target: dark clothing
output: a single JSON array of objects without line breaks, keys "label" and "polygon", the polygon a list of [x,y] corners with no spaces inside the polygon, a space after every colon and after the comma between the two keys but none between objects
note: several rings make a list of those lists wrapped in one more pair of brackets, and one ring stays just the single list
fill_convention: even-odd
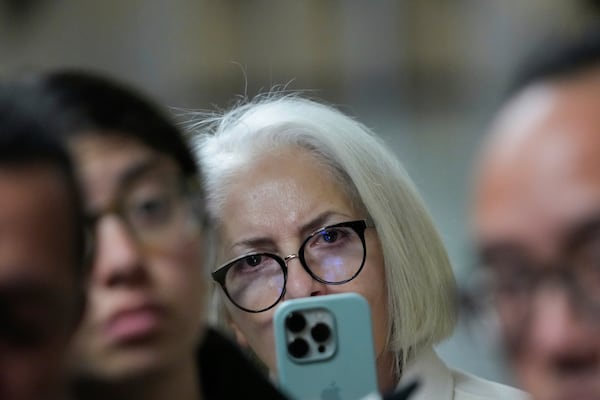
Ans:
[{"label": "dark clothing", "polygon": [[209,400],[245,399],[286,400],[285,396],[278,391],[275,387],[242,352],[236,345],[219,333],[212,329],[207,329],[202,343],[197,355],[197,360],[200,370],[200,375],[204,399]]}]

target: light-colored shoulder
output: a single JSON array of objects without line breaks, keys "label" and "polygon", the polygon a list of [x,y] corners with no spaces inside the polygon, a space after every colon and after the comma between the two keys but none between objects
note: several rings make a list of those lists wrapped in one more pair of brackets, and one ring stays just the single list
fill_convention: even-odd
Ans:
[{"label": "light-colored shoulder", "polygon": [[454,391],[455,393],[454,400],[490,400],[494,399],[511,400],[525,400],[530,399],[527,393],[516,388],[481,378],[459,370],[451,370],[454,381]]}]

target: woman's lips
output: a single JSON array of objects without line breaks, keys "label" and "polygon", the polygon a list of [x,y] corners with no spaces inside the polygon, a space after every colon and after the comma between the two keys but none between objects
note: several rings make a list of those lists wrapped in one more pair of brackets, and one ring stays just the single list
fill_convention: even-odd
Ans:
[{"label": "woman's lips", "polygon": [[161,322],[163,318],[163,314],[159,308],[154,306],[141,306],[118,312],[110,319],[106,325],[105,331],[108,337],[112,340],[123,342],[139,340],[149,337],[157,333],[161,326]]}]

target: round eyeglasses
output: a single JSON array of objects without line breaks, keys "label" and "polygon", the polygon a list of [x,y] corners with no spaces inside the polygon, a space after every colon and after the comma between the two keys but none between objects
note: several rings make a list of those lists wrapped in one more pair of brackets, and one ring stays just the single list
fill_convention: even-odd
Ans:
[{"label": "round eyeglasses", "polygon": [[182,178],[178,172],[160,165],[151,165],[135,171],[119,189],[118,194],[110,205],[104,209],[88,215],[86,220],[91,246],[88,256],[93,258],[94,254],[95,230],[99,220],[108,215],[116,215],[124,222],[130,233],[144,250],[155,251],[161,251],[169,249],[186,234],[196,233],[202,230],[202,216],[200,190],[196,177]]},{"label": "round eyeglasses", "polygon": [[571,311],[579,318],[583,318],[596,328],[600,328],[600,243],[600,229],[571,244],[568,252],[555,262],[541,263],[520,252],[504,250],[483,256],[479,267],[471,274],[470,285],[462,289],[461,305],[469,321],[484,326],[477,326],[478,330],[486,330],[490,333],[500,333],[511,350],[517,349],[526,342],[522,337],[527,334],[539,306],[537,300],[541,291],[552,296],[565,295],[570,303]]},{"label": "round eyeglasses", "polygon": [[357,277],[364,266],[366,255],[364,232],[368,225],[365,220],[356,220],[337,224],[321,228],[308,236],[301,245],[296,255],[289,255],[283,258],[276,254],[265,252],[250,253],[236,258],[224,264],[211,274],[213,279],[220,284],[226,295],[234,305],[247,312],[256,313],[268,310],[276,305],[285,294],[288,271],[287,262],[294,258],[298,258],[302,266],[311,277],[319,282],[332,285],[338,285],[346,283]]}]

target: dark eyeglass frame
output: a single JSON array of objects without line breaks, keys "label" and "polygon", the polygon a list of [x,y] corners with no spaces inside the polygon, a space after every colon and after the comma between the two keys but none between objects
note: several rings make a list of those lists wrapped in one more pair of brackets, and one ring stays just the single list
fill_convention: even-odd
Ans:
[{"label": "dark eyeglass frame", "polygon": [[[311,233],[303,242],[295,255],[289,255],[283,258],[277,254],[268,252],[258,252],[245,254],[235,258],[227,262],[211,273],[212,278],[219,284],[228,298],[235,306],[244,311],[251,313],[258,313],[266,311],[276,306],[284,296],[286,292],[288,273],[287,262],[294,258],[298,258],[303,268],[312,278],[321,283],[332,285],[341,285],[353,280],[359,275],[363,268],[365,263],[367,254],[365,236],[365,230],[375,226],[364,219],[362,220],[354,220],[326,226],[320,228]],[[326,230],[336,228],[342,228],[343,226],[354,230],[360,239],[363,247],[363,253],[361,265],[351,277],[341,281],[336,282],[332,282],[322,279],[312,271],[306,262],[304,254],[304,249],[306,245],[312,238]],[[264,256],[270,257],[278,263],[282,270],[284,279],[281,293],[271,306],[258,310],[252,310],[244,307],[236,303],[232,298],[225,285],[226,276],[229,270],[239,261],[252,256]]]},{"label": "dark eyeglass frame", "polygon": [[[545,263],[542,269],[538,263],[537,268],[529,267],[531,276],[526,278],[521,278],[520,285],[527,284],[527,296],[530,297],[524,305],[524,313],[521,318],[525,322],[530,316],[533,299],[543,286],[551,285],[564,291],[569,300],[579,313],[589,320],[600,326],[600,302],[594,300],[587,294],[587,290],[583,287],[577,278],[577,272],[566,263]],[[486,315],[489,307],[497,305],[499,301],[496,296],[505,290],[496,282],[497,278],[493,276],[494,272],[491,267],[483,265],[473,268],[476,282],[472,282],[470,287],[462,288],[460,292],[459,304],[461,308],[461,312],[465,313],[466,317],[472,320],[480,319]],[[527,279],[527,283],[521,281]]]},{"label": "dark eyeglass frame", "polygon": [[[125,196],[121,193],[106,207],[100,211],[90,214],[84,215],[84,226],[86,246],[84,258],[86,265],[91,265],[96,255],[96,230],[98,222],[103,218],[109,215],[117,216],[127,227],[128,233],[132,235],[138,245],[142,244],[139,236],[134,227],[130,224],[125,211]],[[202,192],[197,175],[185,176],[176,173],[177,184],[179,188],[179,194],[182,200],[190,203],[193,212],[198,221],[198,225],[202,230],[206,224],[205,214],[201,208],[201,198]]]},{"label": "dark eyeglass frame", "polygon": [[[534,297],[543,285],[553,285],[562,288],[567,294],[570,300],[574,302],[581,310],[588,310],[588,314],[597,315],[600,311],[600,304],[597,304],[586,295],[586,291],[582,286],[577,278],[577,271],[568,266],[552,266],[547,269],[539,268],[530,273],[528,286],[529,292],[529,296]],[[489,284],[488,295],[497,293],[503,291],[494,284]],[[489,275],[494,272],[488,271]]]}]

